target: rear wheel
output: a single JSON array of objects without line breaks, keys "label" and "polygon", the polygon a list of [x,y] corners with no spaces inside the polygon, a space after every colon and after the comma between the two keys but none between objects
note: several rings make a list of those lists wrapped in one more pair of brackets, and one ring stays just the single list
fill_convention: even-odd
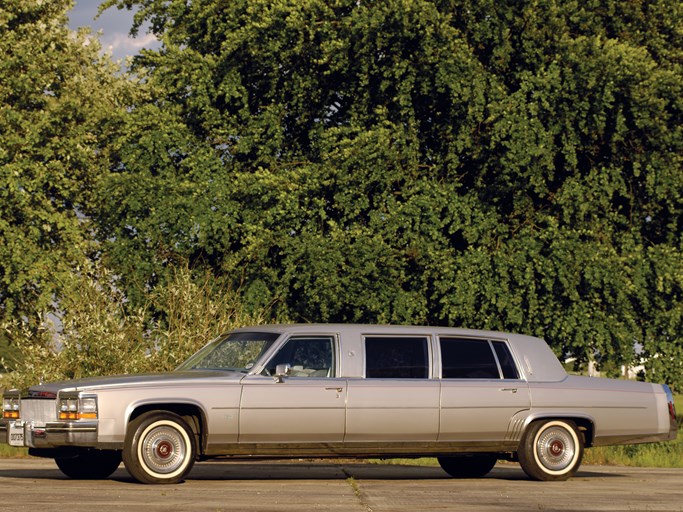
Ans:
[{"label": "rear wheel", "polygon": [[174,413],[162,411],[152,411],[142,415],[130,423],[126,436],[123,454],[123,461],[129,473],[138,481],[144,483],[163,483],[170,484],[182,481],[192,468],[194,463],[196,451],[193,432],[184,419]]},{"label": "rear wheel", "polygon": [[497,457],[494,455],[469,455],[445,457],[438,457],[437,460],[444,471],[454,478],[479,478],[484,476],[490,472],[497,462]]},{"label": "rear wheel", "polygon": [[522,468],[528,476],[535,480],[550,481],[566,480],[575,474],[581,463],[583,452],[583,439],[574,422],[563,420],[545,420],[532,423],[524,436],[518,452],[518,458]]},{"label": "rear wheel", "polygon": [[121,452],[112,450],[91,450],[85,450],[76,454],[75,456],[67,458],[54,458],[59,469],[67,476],[74,479],[106,479],[118,468],[122,460]]}]

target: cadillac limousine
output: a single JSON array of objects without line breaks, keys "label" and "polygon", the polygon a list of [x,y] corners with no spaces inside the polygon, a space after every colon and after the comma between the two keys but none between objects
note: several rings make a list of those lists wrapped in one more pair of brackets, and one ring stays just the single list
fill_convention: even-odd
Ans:
[{"label": "cadillac limousine", "polygon": [[487,474],[498,460],[518,461],[530,478],[538,480],[565,480],[577,472],[585,447],[673,440],[678,433],[672,395],[667,385],[569,375],[543,340],[516,334],[450,328],[313,324],[309,325],[268,325],[237,329],[212,341],[171,373],[92,378],[45,384],[4,392],[0,439],[11,445],[28,447],[30,455],[54,458],[61,471],[71,478],[108,478],[122,462],[132,477],[143,483],[177,483],[185,478],[196,462],[213,458],[436,457],[443,469],[454,477],[479,477]]}]

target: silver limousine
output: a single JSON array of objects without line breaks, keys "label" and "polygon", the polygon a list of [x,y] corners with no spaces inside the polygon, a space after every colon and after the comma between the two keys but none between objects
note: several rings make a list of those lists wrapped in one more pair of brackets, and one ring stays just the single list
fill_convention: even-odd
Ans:
[{"label": "silver limousine", "polygon": [[499,459],[518,461],[530,478],[538,480],[563,480],[572,476],[580,465],[585,447],[673,440],[677,430],[672,394],[666,385],[568,375],[544,341],[532,337],[506,333],[434,327],[313,325],[269,325],[237,329],[212,341],[173,372],[163,374],[129,375],[45,384],[4,392],[0,439],[14,446],[28,446],[30,455],[54,458],[61,471],[71,478],[107,478],[122,462],[133,478],[144,483],[177,483],[185,478],[195,462],[213,458],[360,457],[436,457],[444,470],[454,477],[479,477],[488,473]]}]

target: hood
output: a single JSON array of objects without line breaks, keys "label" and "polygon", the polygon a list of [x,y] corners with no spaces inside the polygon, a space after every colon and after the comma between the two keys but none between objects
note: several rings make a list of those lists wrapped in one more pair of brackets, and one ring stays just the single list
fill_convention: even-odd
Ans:
[{"label": "hood", "polygon": [[234,372],[210,370],[194,370],[183,372],[174,372],[93,377],[41,384],[29,387],[27,395],[44,398],[56,395],[60,391],[78,391],[108,389],[128,387],[173,386],[200,381],[218,381],[222,382],[231,381],[237,382],[243,378],[245,374],[238,372]]}]

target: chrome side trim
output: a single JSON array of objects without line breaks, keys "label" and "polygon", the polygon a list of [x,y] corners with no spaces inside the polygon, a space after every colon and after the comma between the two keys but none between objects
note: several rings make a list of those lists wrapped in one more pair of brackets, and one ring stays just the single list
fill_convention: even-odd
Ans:
[{"label": "chrome side trim", "polygon": [[676,432],[666,432],[659,434],[643,434],[639,435],[633,434],[610,436],[603,436],[595,437],[592,446],[602,446],[626,444],[636,444],[669,441],[676,438]]},{"label": "chrome side trim", "polygon": [[458,453],[510,453],[517,450],[518,441],[486,442],[455,443],[443,442],[405,443],[401,442],[313,443],[251,443],[209,444],[204,455],[208,457],[221,456],[238,458],[267,457],[336,457],[343,456],[348,457],[379,458],[385,456],[399,456],[412,457],[446,455]]},{"label": "chrome side trim", "polygon": [[48,422],[45,426],[45,430],[47,435],[53,434],[74,433],[97,432],[98,421],[81,421],[75,422]]},{"label": "chrome side trim", "polygon": [[518,443],[522,436],[523,431],[525,424],[526,417],[519,417],[521,418],[512,419],[508,428],[508,431],[506,432],[505,441],[508,441]]}]

